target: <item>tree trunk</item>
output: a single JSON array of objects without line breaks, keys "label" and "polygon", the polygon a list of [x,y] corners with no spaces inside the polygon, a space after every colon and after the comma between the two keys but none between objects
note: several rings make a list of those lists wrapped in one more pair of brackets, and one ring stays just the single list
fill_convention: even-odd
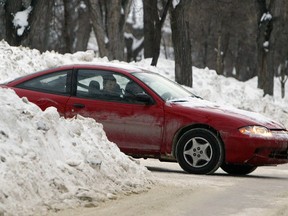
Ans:
[{"label": "tree trunk", "polygon": [[281,88],[281,97],[284,98],[285,96],[285,84],[288,78],[288,74],[287,72],[288,70],[287,63],[282,63],[284,64],[280,64],[280,72],[279,77]]},{"label": "tree trunk", "polygon": [[32,10],[29,16],[28,20],[30,24],[30,27],[25,38],[22,42],[22,45],[37,49],[42,52],[46,51],[48,49],[49,45],[49,32],[50,28],[49,24],[50,22],[53,4],[53,1],[37,0],[32,0],[31,3]]},{"label": "tree trunk", "polygon": [[[89,11],[87,7],[80,7],[78,11],[78,27],[75,33],[77,40],[74,45],[73,50],[74,52],[78,51],[82,51],[87,50],[87,47],[90,36],[91,30],[92,32],[92,27],[90,23],[90,19],[88,11]],[[80,2],[79,4],[81,4]]]},{"label": "tree trunk", "polygon": [[15,14],[23,9],[22,6],[22,2],[18,0],[9,0],[8,2],[7,0],[4,7],[5,11],[6,29],[6,39],[9,44],[13,46],[18,46],[21,44],[22,36],[18,36],[17,34],[17,30],[14,25],[13,22],[14,16]]},{"label": "tree trunk", "polygon": [[109,41],[108,45],[109,57],[110,60],[116,59],[120,60],[124,60],[124,38],[123,25],[121,22],[122,17],[121,16],[121,10],[122,6],[121,4],[121,0],[106,0],[107,15],[107,34]]},{"label": "tree trunk", "polygon": [[281,97],[284,98],[285,96],[285,82],[281,82]]},{"label": "tree trunk", "polygon": [[[88,7],[81,7],[81,0],[73,0],[75,1],[67,0],[63,0],[64,8],[64,20],[63,33],[65,44],[64,52],[67,53],[73,53],[77,51],[79,51],[86,50],[92,28],[91,29],[90,19],[88,11]],[[76,14],[75,12],[76,9]]]},{"label": "tree trunk", "polygon": [[102,15],[102,11],[104,7],[101,2],[100,0],[86,0],[88,6],[93,29],[96,36],[97,44],[98,44],[99,52],[100,57],[108,56],[107,41],[106,42],[107,36],[105,29],[105,25],[104,18]]},{"label": "tree trunk", "polygon": [[152,58],[154,49],[153,48],[154,44],[153,44],[155,32],[155,23],[159,20],[158,16],[157,1],[153,0],[143,0],[144,21],[144,57],[147,58]]},{"label": "tree trunk", "polygon": [[0,39],[1,39],[5,38],[6,32],[6,21],[5,16],[4,3],[1,4],[0,2]]},{"label": "tree trunk", "polygon": [[71,28],[72,20],[73,20],[71,12],[72,12],[71,7],[71,1],[69,0],[63,0],[64,8],[64,21],[63,34],[65,42],[64,54],[65,53],[72,53],[73,47],[73,40],[71,32]]},{"label": "tree trunk", "polygon": [[109,60],[117,59],[120,60],[124,60],[124,49],[125,45],[124,36],[124,29],[129,12],[132,0],[103,0],[105,1],[97,0],[87,0],[93,27],[94,32],[95,32],[101,58],[102,57],[107,56]]},{"label": "tree trunk", "polygon": [[222,48],[221,44],[222,42],[221,37],[222,39],[221,31],[218,36],[217,47],[217,52],[216,50],[217,54],[216,63],[217,67],[216,71],[218,75],[223,75],[223,67],[222,52]]},{"label": "tree trunk", "polygon": [[191,0],[181,0],[179,4],[175,8],[171,10],[171,19],[172,39],[174,47],[175,61],[175,80],[180,84],[192,87],[192,66],[191,47],[189,33],[189,28],[188,21],[184,18],[187,18],[186,12],[189,8],[188,6]]},{"label": "tree trunk", "polygon": [[[259,10],[259,15],[260,19],[259,25],[257,42],[258,50],[258,88],[263,89],[264,91],[264,95],[269,94],[269,95],[273,95],[274,78],[274,73],[273,69],[268,70],[268,61],[270,57],[269,55],[270,43],[269,45],[272,30],[273,28],[272,23],[273,25],[272,15],[268,12],[270,7],[266,8],[266,1],[264,0],[258,0]],[[273,5],[274,0],[271,0],[269,3]]]},{"label": "tree trunk", "polygon": [[152,66],[156,66],[157,64],[160,53],[161,35],[161,31],[164,24],[164,22],[165,22],[169,7],[171,6],[172,0],[168,0],[165,6],[160,20],[158,19],[155,26],[155,32],[153,42],[154,47],[153,52],[153,56],[151,64]]},{"label": "tree trunk", "polygon": [[156,67],[160,53],[160,49],[162,34],[162,28],[166,19],[169,7],[171,6],[172,0],[167,0],[165,4],[162,0],[162,3],[166,5],[164,5],[164,9],[163,9],[161,17],[159,18],[160,13],[157,6],[157,1],[153,0],[143,0],[144,20],[144,57],[147,58],[151,58],[152,56],[152,60],[151,65]]}]

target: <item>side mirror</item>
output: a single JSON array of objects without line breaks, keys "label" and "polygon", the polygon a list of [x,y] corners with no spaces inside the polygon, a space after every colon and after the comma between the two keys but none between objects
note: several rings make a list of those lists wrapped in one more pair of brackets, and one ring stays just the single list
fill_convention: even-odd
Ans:
[{"label": "side mirror", "polygon": [[145,93],[140,93],[135,95],[135,99],[139,102],[146,103],[144,104],[150,105],[154,103],[154,102],[151,96]]}]

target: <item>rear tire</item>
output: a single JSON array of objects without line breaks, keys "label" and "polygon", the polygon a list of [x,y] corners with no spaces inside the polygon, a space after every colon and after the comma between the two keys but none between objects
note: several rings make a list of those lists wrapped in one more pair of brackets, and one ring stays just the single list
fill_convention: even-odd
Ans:
[{"label": "rear tire", "polygon": [[183,134],[180,138],[177,144],[176,151],[176,157],[178,162],[182,169],[189,173],[196,174],[211,174],[215,172],[219,167],[222,163],[224,157],[224,153],[223,146],[220,140],[214,133],[209,130],[201,128],[193,129]]},{"label": "rear tire", "polygon": [[227,173],[231,175],[246,175],[254,171],[255,169],[256,171],[257,166],[244,165],[240,165],[228,164],[224,163],[221,165],[221,169],[225,171]]}]

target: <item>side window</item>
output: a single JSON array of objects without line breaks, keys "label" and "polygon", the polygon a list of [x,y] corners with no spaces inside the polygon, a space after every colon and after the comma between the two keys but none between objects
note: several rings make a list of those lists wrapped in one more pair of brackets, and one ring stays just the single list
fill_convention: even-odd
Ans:
[{"label": "side window", "polygon": [[72,71],[68,70],[69,71],[64,71],[56,72],[38,77],[27,81],[18,85],[17,87],[20,88],[39,91],[42,92],[60,94],[70,94],[71,83]]},{"label": "side window", "polygon": [[93,95],[96,96],[98,90],[100,93],[100,87],[101,89],[100,83],[102,83],[102,79],[98,71],[94,70],[78,70],[77,75],[77,83],[76,96],[79,97],[93,97]]},{"label": "side window", "polygon": [[77,87],[76,96],[79,97],[111,101],[117,101],[127,103],[137,103],[134,99],[136,94],[144,92],[142,88],[137,84],[124,75],[118,74],[110,71],[98,70],[92,70],[82,69],[78,70],[77,77]]},{"label": "side window", "polygon": [[145,92],[137,83],[132,80],[131,80],[128,82],[127,83],[125,87],[125,96],[131,98],[136,97],[138,93],[139,94],[145,93]]},{"label": "side window", "polygon": [[119,80],[120,82],[122,76],[114,73],[110,71],[98,70],[79,69],[77,73],[77,85],[76,96],[78,97],[82,97],[96,99],[101,99],[118,101],[122,101],[123,99],[123,95],[121,87],[118,82]]}]

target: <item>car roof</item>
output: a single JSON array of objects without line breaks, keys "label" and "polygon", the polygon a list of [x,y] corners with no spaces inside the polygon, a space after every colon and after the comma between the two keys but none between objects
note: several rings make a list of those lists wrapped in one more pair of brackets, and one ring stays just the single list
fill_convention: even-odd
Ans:
[{"label": "car roof", "polygon": [[60,65],[53,67],[48,68],[18,77],[15,79],[8,81],[3,84],[12,84],[12,83],[16,84],[23,81],[30,79],[32,77],[37,76],[37,74],[44,74],[49,73],[53,71],[60,70],[83,69],[89,69],[108,70],[112,70],[116,72],[128,73],[137,72],[144,72],[142,71],[146,69],[140,69],[142,68],[136,66],[130,65],[127,63],[110,63],[105,62],[107,63],[82,63],[72,64]]},{"label": "car roof", "polygon": [[[91,69],[101,69],[108,70],[110,69],[116,71],[124,71],[129,73],[134,72],[139,72],[143,71],[139,67],[131,65],[127,63],[112,63],[108,62],[110,63],[93,63],[89,64],[85,63],[86,64],[82,64],[66,65],[66,66],[67,67],[71,68],[72,67],[76,69],[80,68]],[[62,67],[65,67],[65,64],[64,66]]]}]

